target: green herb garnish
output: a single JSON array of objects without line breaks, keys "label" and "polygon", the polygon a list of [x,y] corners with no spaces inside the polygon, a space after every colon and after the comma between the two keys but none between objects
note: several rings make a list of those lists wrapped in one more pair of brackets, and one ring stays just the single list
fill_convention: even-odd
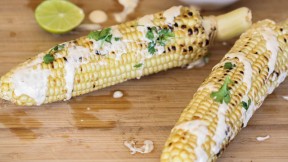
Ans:
[{"label": "green herb garnish", "polygon": [[115,37],[114,40],[117,41],[121,40],[121,38],[119,37]]},{"label": "green herb garnish", "polygon": [[134,68],[139,68],[144,64],[142,63],[138,63],[140,64],[136,64],[135,63]]},{"label": "green herb garnish", "polygon": [[48,64],[54,61],[55,59],[53,54],[54,54],[59,51],[63,50],[65,46],[65,44],[59,44],[57,45],[51,49],[48,53],[49,54],[46,54],[43,58],[44,63]]},{"label": "green herb garnish", "polygon": [[97,41],[102,40],[105,42],[111,43],[112,34],[111,33],[111,28],[107,28],[102,30],[90,32],[88,36],[89,39],[93,39]]},{"label": "green herb garnish", "polygon": [[165,44],[170,38],[175,37],[175,35],[171,30],[167,29],[163,29],[159,31],[158,36],[159,34],[158,40],[159,38],[158,42],[160,45],[165,46]]},{"label": "green herb garnish", "polygon": [[153,55],[157,50],[156,47],[155,49],[156,43],[153,41],[149,43],[148,46],[148,52]]},{"label": "green herb garnish", "polygon": [[157,50],[155,48],[156,45],[158,44],[162,46],[165,46],[167,41],[171,38],[175,36],[173,32],[169,29],[159,29],[158,31],[156,27],[151,27],[153,28],[149,28],[146,34],[146,38],[152,41],[148,43],[148,49],[149,53],[153,55]]},{"label": "green herb garnish", "polygon": [[249,99],[247,104],[245,101],[240,102],[242,103],[242,107],[246,110],[248,110],[249,106],[250,108],[251,103],[251,99]]},{"label": "green herb garnish", "polygon": [[210,96],[216,101],[222,104],[223,102],[223,101],[227,104],[229,103],[231,99],[230,96],[230,92],[228,88],[228,84],[230,84],[232,82],[229,77],[226,77],[224,83],[219,90],[220,91],[214,92],[212,92]]},{"label": "green herb garnish", "polygon": [[52,49],[51,49],[49,53],[56,53],[57,51],[61,51],[63,48],[64,50],[65,44],[63,44],[59,45],[61,44],[57,45]]},{"label": "green herb garnish", "polygon": [[54,61],[55,60],[54,56],[50,54],[47,54],[43,57],[44,63],[48,64]]},{"label": "green herb garnish", "polygon": [[154,34],[152,30],[148,30],[148,32],[146,34],[146,38],[150,39],[148,40],[153,40],[154,38]]},{"label": "green herb garnish", "polygon": [[231,62],[226,62],[224,65],[224,69],[232,69],[233,65]]}]

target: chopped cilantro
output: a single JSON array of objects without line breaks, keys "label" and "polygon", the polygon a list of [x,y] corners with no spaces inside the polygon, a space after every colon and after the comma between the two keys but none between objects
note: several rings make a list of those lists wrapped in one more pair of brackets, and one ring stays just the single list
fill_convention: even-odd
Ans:
[{"label": "chopped cilantro", "polygon": [[231,62],[226,62],[224,65],[224,69],[232,69],[233,65]]},{"label": "chopped cilantro", "polygon": [[53,52],[61,51],[63,48],[64,50],[65,44],[63,44],[59,45],[61,44],[57,45],[51,50],[51,53],[53,49]]},{"label": "chopped cilantro", "polygon": [[146,34],[146,38],[150,40],[152,42],[149,42],[148,47],[148,49],[149,53],[153,55],[156,51],[155,46],[158,44],[162,46],[165,46],[167,41],[171,38],[176,36],[174,34],[170,29],[159,29],[158,31],[156,27],[151,27],[153,28],[148,28],[148,30]]},{"label": "chopped cilantro", "polygon": [[152,30],[148,30],[148,32],[146,34],[146,38],[150,39],[148,40],[153,40],[154,38],[154,34]]},{"label": "chopped cilantro", "polygon": [[251,99],[249,99],[247,104],[245,101],[240,102],[242,103],[242,107],[246,110],[248,110],[249,106],[250,108],[251,103]]},{"label": "chopped cilantro", "polygon": [[159,38],[158,42],[160,45],[165,46],[166,42],[171,38],[175,36],[173,32],[171,30],[167,29],[163,29],[159,31],[158,36],[159,34],[158,40]]},{"label": "chopped cilantro", "polygon": [[153,41],[149,43],[148,46],[148,52],[153,55],[156,51],[157,51],[155,47],[156,45],[157,44]]},{"label": "chopped cilantro", "polygon": [[53,55],[49,53],[50,54],[47,54],[43,57],[44,63],[48,64],[54,61],[55,59]]},{"label": "chopped cilantro", "polygon": [[48,53],[49,54],[46,54],[43,58],[44,63],[48,64],[54,61],[55,59],[53,55],[54,54],[59,51],[63,50],[65,46],[65,44],[59,44],[57,45],[51,49]]},{"label": "chopped cilantro", "polygon": [[219,90],[220,91],[214,92],[212,92],[210,96],[216,101],[220,103],[223,103],[223,101],[227,104],[229,103],[231,99],[230,96],[230,92],[228,88],[228,84],[230,84],[232,82],[230,78],[228,77],[226,77],[224,83]]},{"label": "chopped cilantro", "polygon": [[90,32],[88,36],[89,39],[93,39],[97,41],[101,40],[105,41],[109,43],[111,43],[112,34],[111,33],[111,28],[107,28],[102,30]]},{"label": "chopped cilantro", "polygon": [[136,64],[135,63],[134,68],[139,68],[144,64],[142,63],[138,63],[140,64]]},{"label": "chopped cilantro", "polygon": [[121,38],[119,37],[115,37],[114,40],[117,41],[121,40]]}]

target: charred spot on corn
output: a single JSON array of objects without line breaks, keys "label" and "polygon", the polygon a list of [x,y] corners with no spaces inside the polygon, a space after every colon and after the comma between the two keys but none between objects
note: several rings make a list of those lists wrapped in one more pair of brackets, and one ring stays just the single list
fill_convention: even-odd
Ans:
[{"label": "charred spot on corn", "polygon": [[227,104],[229,103],[231,99],[230,94],[229,88],[228,85],[232,82],[230,78],[231,77],[226,77],[224,81],[224,83],[219,90],[220,91],[214,92],[212,92],[210,96],[212,98],[217,102],[219,102],[221,105],[223,102],[223,101]]}]

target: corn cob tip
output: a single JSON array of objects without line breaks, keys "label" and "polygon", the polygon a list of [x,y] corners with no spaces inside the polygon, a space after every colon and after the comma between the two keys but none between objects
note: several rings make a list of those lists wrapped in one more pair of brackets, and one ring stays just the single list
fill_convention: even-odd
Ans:
[{"label": "corn cob tip", "polygon": [[249,28],[252,24],[252,14],[251,10],[246,7],[242,7],[222,15],[220,15],[216,17],[216,21],[217,25],[216,24],[217,30],[215,39],[219,41],[223,41],[228,40],[234,37],[238,36]]}]

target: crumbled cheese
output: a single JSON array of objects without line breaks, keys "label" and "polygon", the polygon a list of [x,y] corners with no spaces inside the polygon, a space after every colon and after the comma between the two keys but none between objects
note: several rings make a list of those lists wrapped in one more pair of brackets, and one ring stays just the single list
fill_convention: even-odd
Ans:
[{"label": "crumbled cheese", "polygon": [[262,136],[256,137],[257,141],[261,141],[259,142],[264,141],[270,138],[270,135],[266,135],[268,136],[260,137]]},{"label": "crumbled cheese", "polygon": [[131,151],[131,154],[134,154],[138,152],[144,154],[149,153],[153,151],[154,147],[153,141],[149,140],[145,140],[144,143],[144,145],[142,147],[138,148],[134,145],[136,145],[136,143],[133,139],[132,141],[124,141],[124,145]]},{"label": "crumbled cheese", "polygon": [[118,0],[121,5],[124,6],[124,10],[123,11],[119,13],[115,13],[114,16],[115,20],[118,22],[124,22],[129,14],[133,13],[139,2],[139,0]]},{"label": "crumbled cheese", "polygon": [[123,93],[120,91],[115,91],[113,94],[113,98],[119,98],[123,97]]},{"label": "crumbled cheese", "polygon": [[95,10],[93,11],[89,14],[89,18],[91,22],[96,23],[103,23],[107,21],[108,17],[106,13],[104,11],[100,10]]}]

